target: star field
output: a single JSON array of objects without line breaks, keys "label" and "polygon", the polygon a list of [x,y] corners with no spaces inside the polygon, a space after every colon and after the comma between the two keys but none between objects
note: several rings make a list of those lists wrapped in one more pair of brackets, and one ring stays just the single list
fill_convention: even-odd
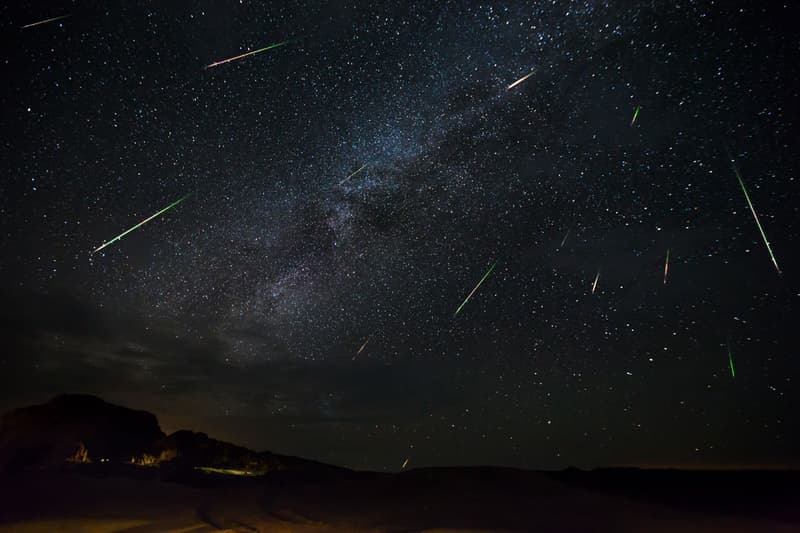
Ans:
[{"label": "star field", "polygon": [[[798,49],[792,4],[745,2],[509,2],[363,3],[89,2],[28,2],[0,8],[3,39],[2,140],[0,291],[6,304],[0,318],[7,347],[0,359],[4,409],[65,392],[86,392],[156,413],[167,431],[187,427],[240,444],[360,468],[396,470],[408,456],[410,465],[497,464],[528,467],[797,465],[800,434],[791,409],[797,404],[798,218]],[[733,158],[782,269],[776,273],[733,171]],[[92,250],[188,193],[186,201],[95,254]],[[206,65],[287,40],[281,47],[210,68]],[[456,309],[495,261],[496,267],[455,318]],[[25,24],[63,15],[69,17],[23,30]]]}]

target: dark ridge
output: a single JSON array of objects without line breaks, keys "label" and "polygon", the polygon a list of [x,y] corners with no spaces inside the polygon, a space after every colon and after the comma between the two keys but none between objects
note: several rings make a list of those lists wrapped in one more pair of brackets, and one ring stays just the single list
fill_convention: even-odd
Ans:
[{"label": "dark ridge", "polygon": [[303,472],[313,478],[348,471],[341,468],[295,457],[255,451],[211,438],[203,433],[181,430],[167,436],[160,429],[157,418],[151,413],[110,404],[95,396],[67,394],[58,396],[43,404],[13,410],[3,415],[0,421],[0,472],[30,469],[80,468],[85,472],[99,475],[110,472],[133,477],[152,477],[149,473],[141,471],[141,467],[157,467],[163,476],[178,480],[187,480],[226,477],[255,477],[279,471]]},{"label": "dark ridge", "polygon": [[76,462],[83,461],[85,449],[97,460],[106,459],[110,462],[130,461],[132,457],[146,453],[152,454],[157,453],[157,442],[165,437],[158,424],[157,418],[151,413],[110,404],[94,396],[64,393],[46,403],[17,409],[4,414],[0,420],[0,469],[53,466],[62,464],[69,458]]}]

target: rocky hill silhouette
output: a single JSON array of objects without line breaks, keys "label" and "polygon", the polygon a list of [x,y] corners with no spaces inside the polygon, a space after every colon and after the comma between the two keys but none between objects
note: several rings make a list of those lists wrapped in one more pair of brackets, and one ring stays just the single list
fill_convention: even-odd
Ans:
[{"label": "rocky hill silhouette", "polygon": [[161,430],[156,416],[151,413],[111,404],[92,395],[64,394],[56,397],[46,403],[13,410],[3,415],[0,421],[0,472],[27,469],[43,469],[79,464],[93,464],[149,466],[165,466],[188,469],[199,468],[211,473],[246,475],[259,475],[282,470],[306,471],[335,470],[340,468],[308,460],[265,452],[258,452],[211,438],[205,434],[182,429],[168,436]]}]

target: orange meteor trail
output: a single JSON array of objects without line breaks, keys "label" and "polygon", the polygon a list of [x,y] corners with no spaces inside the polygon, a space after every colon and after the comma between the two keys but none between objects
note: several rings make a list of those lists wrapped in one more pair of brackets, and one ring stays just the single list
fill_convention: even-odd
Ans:
[{"label": "orange meteor trail", "polygon": [[370,337],[367,337],[367,338],[361,346],[353,357],[353,360],[363,351],[370,339]]},{"label": "orange meteor trail", "polygon": [[668,249],[667,251],[664,270],[664,276],[663,283],[666,284],[667,282],[668,271],[669,265],[669,260],[670,250]]},{"label": "orange meteor trail", "polygon": [[288,44],[290,41],[287,40],[282,42],[273,44],[263,48],[249,52],[233,57],[214,62],[210,64],[205,67],[206,69],[210,68],[215,67],[222,64],[234,61],[250,56],[278,47]]},{"label": "orange meteor trail", "polygon": [[530,72],[530,73],[514,82],[507,87],[508,91],[509,90],[518,85],[526,80],[534,74],[534,72]]},{"label": "orange meteor trail", "polygon": [[48,23],[53,22],[67,18],[72,15],[64,15],[62,16],[54,17],[33,23],[21,26],[22,29],[24,29],[41,25]]}]

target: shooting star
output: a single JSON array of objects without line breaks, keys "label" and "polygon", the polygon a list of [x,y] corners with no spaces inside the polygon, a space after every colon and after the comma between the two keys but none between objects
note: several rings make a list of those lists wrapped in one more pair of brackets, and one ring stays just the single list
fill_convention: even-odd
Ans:
[{"label": "shooting star", "polygon": [[485,280],[492,272],[496,266],[497,262],[495,262],[477,284],[462,303],[457,309],[454,314],[454,317],[458,315],[458,314],[464,306],[470,299],[477,290]]},{"label": "shooting star", "polygon": [[356,357],[363,351],[370,339],[370,337],[367,337],[363,344],[361,346],[353,357],[352,359],[355,360]]},{"label": "shooting star", "polygon": [[594,294],[595,294],[596,289],[598,282],[600,274],[600,271],[598,271],[598,272],[592,286],[592,290],[591,293]]},{"label": "shooting star", "polygon": [[534,72],[530,72],[530,73],[519,79],[508,86],[507,89],[509,90],[518,85],[526,80],[534,74]]},{"label": "shooting star", "polygon": [[731,351],[730,344],[728,344],[728,350],[729,362],[732,378],[736,379],[735,378],[735,374]]},{"label": "shooting star", "polygon": [[111,240],[106,242],[94,250],[93,253],[96,253],[114,242],[118,241],[124,236],[140,227],[150,221],[159,216],[180,203],[190,195],[186,195],[163,209],[139,223],[129,229]]},{"label": "shooting star", "polygon": [[401,469],[405,469],[408,463],[410,458],[406,458],[402,466],[401,465]]},{"label": "shooting star", "polygon": [[560,244],[559,249],[563,248],[564,245],[571,230],[571,228],[569,228],[566,233]]},{"label": "shooting star", "polygon": [[341,185],[360,172],[368,165],[364,164],[358,169],[353,172],[344,178],[343,180],[339,182],[339,185]]},{"label": "shooting star", "polygon": [[642,106],[637,106],[635,109],[632,120],[631,121],[630,126],[633,126],[635,123],[639,114],[641,107]]},{"label": "shooting star", "polygon": [[772,261],[778,273],[781,274],[781,272],[769,242],[761,225],[757,215],[741,177],[735,165],[734,166],[732,161],[733,170],[737,178],[753,216],[759,231],[765,244]]},{"label": "shooting star", "polygon": [[667,282],[669,263],[670,250],[668,249],[667,251],[664,270],[664,276],[663,283],[666,284]]},{"label": "shooting star", "polygon": [[287,40],[282,42],[276,43],[260,49],[252,51],[236,56],[218,61],[214,62],[210,64],[205,67],[206,69],[210,68],[215,67],[222,64],[234,61],[250,56],[275,48],[288,44],[291,41]]},{"label": "shooting star", "polygon": [[72,16],[68,14],[69,15],[65,15],[51,18],[40,21],[33,23],[21,26],[22,29],[30,28],[33,27],[64,19]]}]

